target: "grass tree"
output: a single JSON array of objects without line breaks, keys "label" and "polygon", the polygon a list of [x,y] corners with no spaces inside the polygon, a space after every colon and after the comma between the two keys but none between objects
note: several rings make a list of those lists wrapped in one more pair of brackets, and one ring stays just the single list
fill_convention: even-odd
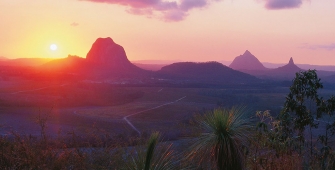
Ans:
[{"label": "grass tree", "polygon": [[176,154],[175,155],[171,149],[172,144],[167,146],[168,147],[158,147],[157,145],[159,141],[160,136],[160,132],[156,132],[152,133],[147,143],[147,144],[146,148],[140,148],[136,149],[134,153],[131,154],[127,163],[128,167],[127,169],[136,170],[165,170],[180,169],[178,166],[178,161]]},{"label": "grass tree", "polygon": [[208,169],[231,170],[231,169],[238,170],[244,168],[244,158],[243,147],[247,142],[248,136],[250,136],[251,130],[251,124],[250,115],[246,111],[244,107],[234,107],[230,109],[221,109],[223,108],[216,109],[200,117],[197,121],[200,125],[204,132],[201,135],[194,143],[191,147],[191,153],[187,156],[191,159],[197,160],[197,163],[202,164],[205,162],[204,168]]}]

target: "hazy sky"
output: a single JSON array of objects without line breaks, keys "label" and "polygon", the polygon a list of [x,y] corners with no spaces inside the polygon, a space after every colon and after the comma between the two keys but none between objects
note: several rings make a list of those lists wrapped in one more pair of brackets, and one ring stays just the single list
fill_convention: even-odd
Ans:
[{"label": "hazy sky", "polygon": [[[304,63],[326,65],[335,65],[335,0],[329,0],[0,0],[0,56],[11,58],[36,57],[65,57],[69,54],[85,57],[93,42],[99,37],[110,37],[117,43],[123,46],[130,60],[173,60],[196,61],[209,61],[232,60],[237,56],[244,53],[247,49],[263,62],[287,63],[292,56],[296,63]],[[58,48],[55,52],[49,48],[51,44],[56,44]]]}]

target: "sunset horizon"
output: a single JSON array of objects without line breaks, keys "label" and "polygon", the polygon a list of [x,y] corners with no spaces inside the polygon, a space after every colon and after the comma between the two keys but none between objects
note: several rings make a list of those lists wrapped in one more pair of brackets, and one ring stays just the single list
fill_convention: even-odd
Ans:
[{"label": "sunset horizon", "polygon": [[[22,0],[10,1],[6,0],[0,2],[2,20],[0,50],[0,56],[11,59],[18,58],[64,58],[70,55],[76,55],[85,58],[88,51],[95,40],[100,37],[110,37],[125,48],[128,57],[130,61],[143,60],[175,60],[204,62],[209,61],[231,61],[248,50],[262,62],[277,63],[287,63],[292,56],[296,63],[319,65],[335,65],[334,51],[335,51],[334,39],[335,21],[331,18],[332,10],[335,6],[335,2],[330,0],[317,1],[293,0],[283,1],[269,0],[259,1],[253,0],[243,1],[199,0],[195,1],[185,0],[165,1],[161,0],[151,1],[136,1],[127,0],[121,3],[119,1],[111,0],[102,1],[98,0],[78,0],[70,1],[62,0],[55,2],[37,0],[29,3]],[[54,50],[49,49],[52,44],[58,47]]]},{"label": "sunset horizon", "polygon": [[95,169],[168,170],[191,169],[229,170],[289,170],[312,169],[332,170],[335,166],[335,22],[334,16],[335,0],[0,0],[0,169],[69,169],[90,170]]}]

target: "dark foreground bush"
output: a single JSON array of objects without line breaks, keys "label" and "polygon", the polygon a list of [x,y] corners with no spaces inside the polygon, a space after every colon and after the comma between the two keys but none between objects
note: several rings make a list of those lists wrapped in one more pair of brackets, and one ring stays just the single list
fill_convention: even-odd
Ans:
[{"label": "dark foreground bush", "polygon": [[51,140],[47,143],[43,140],[38,140],[28,136],[22,136],[17,135],[13,138],[0,137],[0,169],[114,169],[121,166],[122,158],[120,150],[121,147],[111,146],[88,148],[70,147],[74,144],[64,143],[59,140]]}]

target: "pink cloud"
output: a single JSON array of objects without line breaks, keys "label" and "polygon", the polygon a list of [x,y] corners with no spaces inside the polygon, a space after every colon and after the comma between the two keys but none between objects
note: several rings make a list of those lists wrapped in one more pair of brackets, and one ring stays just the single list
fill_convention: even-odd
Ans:
[{"label": "pink cloud", "polygon": [[185,18],[188,14],[186,12],[179,10],[169,10],[171,11],[164,12],[164,20],[168,22],[175,21],[181,21],[185,19]]},{"label": "pink cloud", "polygon": [[189,10],[197,8],[202,8],[208,5],[213,1],[221,1],[219,0],[168,0],[170,1],[164,0],[80,0],[83,1],[87,1],[99,3],[103,3],[120,5],[128,7],[127,12],[131,14],[138,15],[144,15],[150,18],[154,16],[160,18],[165,21],[180,21],[185,19],[188,14]]},{"label": "pink cloud", "polygon": [[180,8],[183,10],[187,11],[193,8],[200,8],[205,6],[209,3],[208,2],[207,0],[183,0],[182,2],[181,0]]},{"label": "pink cloud", "polygon": [[302,48],[313,50],[317,50],[320,49],[332,51],[333,50],[335,50],[335,43],[325,44],[319,45],[321,44],[315,45],[317,44],[312,45],[307,43],[303,43],[305,44],[301,44],[303,45],[299,47]]},{"label": "pink cloud", "polygon": [[138,15],[145,15],[149,16],[153,15],[153,11],[149,9],[132,8],[128,9],[126,11],[131,14]]},{"label": "pink cloud", "polygon": [[303,1],[304,0],[265,0],[265,7],[268,9],[272,10],[285,9],[294,8],[298,8],[302,5]]}]

